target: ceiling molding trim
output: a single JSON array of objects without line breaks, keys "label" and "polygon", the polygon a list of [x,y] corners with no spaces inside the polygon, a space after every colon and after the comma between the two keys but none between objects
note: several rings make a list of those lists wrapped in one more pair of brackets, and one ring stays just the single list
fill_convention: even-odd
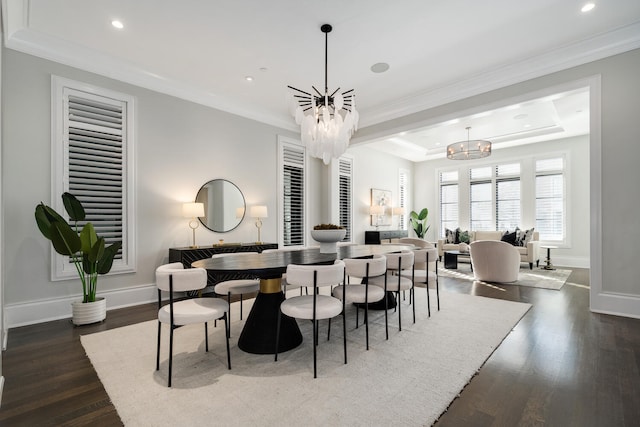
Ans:
[{"label": "ceiling molding trim", "polygon": [[122,82],[179,98],[286,130],[295,131],[299,129],[292,120],[288,120],[273,113],[246,108],[242,105],[234,101],[216,96],[199,87],[183,83],[179,81],[159,75],[127,62],[116,60],[112,57],[62,40],[53,38],[36,31],[23,29],[15,32],[5,41],[7,48],[96,74]]},{"label": "ceiling molding trim", "polygon": [[512,64],[478,75],[471,79],[455,82],[449,85],[411,95],[380,107],[360,111],[360,120],[362,128],[456,101],[504,87],[591,62],[635,49],[640,48],[640,22],[556,49],[547,53]]}]

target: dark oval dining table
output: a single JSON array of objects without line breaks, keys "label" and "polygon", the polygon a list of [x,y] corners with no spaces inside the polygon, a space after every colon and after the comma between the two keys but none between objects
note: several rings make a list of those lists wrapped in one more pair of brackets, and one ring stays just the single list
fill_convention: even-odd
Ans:
[{"label": "dark oval dining table", "polygon": [[[229,255],[224,257],[203,259],[192,263],[192,267],[203,268],[214,274],[228,275],[230,273],[248,273],[260,279],[260,288],[238,340],[238,347],[245,352],[256,354],[273,354],[275,350],[276,329],[280,303],[285,299],[281,284],[283,275],[289,264],[310,265],[332,264],[336,259],[361,258],[414,249],[413,245],[389,244],[381,245],[351,245],[339,246],[336,253],[320,253],[319,248],[249,254],[238,256]],[[295,319],[283,315],[281,326],[281,331],[278,352],[289,351],[302,343],[302,335]]]}]

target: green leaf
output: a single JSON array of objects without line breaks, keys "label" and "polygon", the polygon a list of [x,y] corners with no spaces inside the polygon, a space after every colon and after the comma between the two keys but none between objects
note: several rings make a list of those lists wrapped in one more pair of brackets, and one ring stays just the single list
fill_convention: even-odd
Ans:
[{"label": "green leaf", "polygon": [[105,249],[105,242],[104,238],[100,237],[92,246],[88,252],[83,250],[88,256],[89,262],[92,264],[96,264],[103,256]]},{"label": "green leaf", "polygon": [[418,219],[421,220],[426,220],[428,215],[428,210],[427,208],[423,208],[418,216]]},{"label": "green leaf", "polygon": [[123,243],[120,242],[116,242],[109,246],[105,249],[103,257],[99,260],[97,270],[98,274],[107,274],[110,270],[112,266],[115,257],[117,253],[120,249]]},{"label": "green leaf", "polygon": [[85,211],[80,201],[73,195],[70,193],[66,192],[62,194],[62,198],[65,209],[69,216],[72,221],[81,221],[85,219]]},{"label": "green leaf", "polygon": [[80,238],[82,243],[82,253],[89,253],[98,241],[98,237],[93,224],[89,222],[83,228],[80,234]]},{"label": "green leaf", "polygon": [[80,238],[72,228],[65,222],[60,222],[58,221],[51,224],[51,241],[56,252],[62,255],[71,256],[81,249],[81,243]]}]

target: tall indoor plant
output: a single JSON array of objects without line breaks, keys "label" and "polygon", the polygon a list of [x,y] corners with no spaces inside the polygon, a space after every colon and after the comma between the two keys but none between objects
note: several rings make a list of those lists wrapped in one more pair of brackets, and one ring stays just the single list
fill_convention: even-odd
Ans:
[{"label": "tall indoor plant", "polygon": [[427,224],[428,208],[423,208],[418,215],[415,211],[411,211],[410,216],[410,221],[415,232],[418,238],[423,239],[426,233],[430,226],[425,225]]},{"label": "tall indoor plant", "polygon": [[92,223],[88,221],[80,230],[77,222],[85,220],[85,211],[80,201],[72,193],[64,192],[62,196],[63,203],[70,220],[74,222],[73,227],[59,214],[55,210],[41,202],[35,209],[35,217],[37,225],[44,237],[50,240],[55,251],[60,254],[68,257],[75,267],[82,284],[83,297],[82,305],[100,301],[103,313],[98,315],[99,319],[92,315],[85,319],[76,318],[76,310],[79,313],[87,311],[88,306],[77,308],[72,303],[74,324],[83,324],[103,320],[106,315],[106,306],[104,299],[96,298],[98,275],[107,274],[111,269],[115,257],[121,246],[121,242],[116,242],[106,247],[105,239],[98,236]]}]

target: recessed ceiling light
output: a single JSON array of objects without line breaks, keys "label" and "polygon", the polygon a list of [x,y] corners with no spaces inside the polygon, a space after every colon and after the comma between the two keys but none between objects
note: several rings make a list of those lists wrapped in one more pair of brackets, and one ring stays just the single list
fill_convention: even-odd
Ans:
[{"label": "recessed ceiling light", "polygon": [[386,63],[380,62],[382,63],[377,63],[372,65],[370,69],[371,69],[372,72],[377,73],[382,73],[387,71],[390,67],[388,63]]},{"label": "recessed ceiling light", "polygon": [[585,13],[590,11],[595,8],[595,4],[592,2],[588,2],[581,8],[581,12]]},{"label": "recessed ceiling light", "polygon": [[258,71],[264,72],[268,71],[268,68],[264,67],[262,67],[258,69],[260,70]]},{"label": "recessed ceiling light", "polygon": [[124,26],[122,22],[118,20],[113,20],[111,23],[112,26],[118,29],[123,29]]},{"label": "recessed ceiling light", "polygon": [[527,128],[531,127],[531,125],[530,124],[526,124],[522,127]]},{"label": "recessed ceiling light", "polygon": [[254,80],[252,76],[246,76],[245,79],[246,81],[250,82]]}]

